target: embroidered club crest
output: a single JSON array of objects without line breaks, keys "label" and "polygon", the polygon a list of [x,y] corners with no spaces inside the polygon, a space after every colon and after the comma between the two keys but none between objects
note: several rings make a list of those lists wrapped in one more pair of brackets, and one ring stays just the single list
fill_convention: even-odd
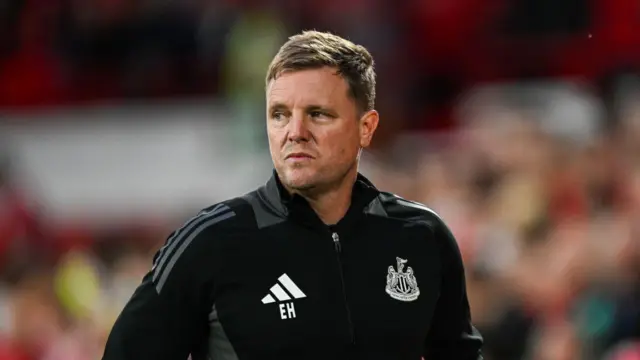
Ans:
[{"label": "embroidered club crest", "polygon": [[414,301],[419,297],[420,293],[416,279],[412,268],[408,267],[405,273],[403,271],[404,267],[408,260],[396,257],[397,263],[397,272],[392,265],[388,267],[387,282],[385,291],[394,299],[407,302]]}]

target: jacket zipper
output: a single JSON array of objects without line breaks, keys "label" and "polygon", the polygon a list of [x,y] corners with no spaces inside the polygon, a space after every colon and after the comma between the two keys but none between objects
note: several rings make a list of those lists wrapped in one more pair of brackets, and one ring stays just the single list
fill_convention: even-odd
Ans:
[{"label": "jacket zipper", "polygon": [[347,317],[349,328],[350,339],[352,344],[355,344],[355,339],[354,328],[350,309],[347,298],[345,283],[344,279],[343,268],[341,258],[341,253],[342,249],[338,233],[332,232],[332,238],[334,243],[334,247],[336,252],[339,269],[341,283],[344,303],[347,314]]}]

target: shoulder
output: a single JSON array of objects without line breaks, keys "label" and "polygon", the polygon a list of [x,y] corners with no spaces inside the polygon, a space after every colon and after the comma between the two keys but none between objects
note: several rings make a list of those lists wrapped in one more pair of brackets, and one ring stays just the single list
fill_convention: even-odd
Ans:
[{"label": "shoulder", "polygon": [[402,221],[422,224],[427,226],[434,231],[439,231],[446,227],[445,223],[439,215],[432,209],[423,204],[405,199],[392,193],[384,192],[380,192],[377,198],[370,205],[368,211],[371,214]]},{"label": "shoulder", "polygon": [[181,228],[189,227],[198,228],[202,231],[220,230],[232,230],[235,228],[242,228],[251,227],[253,222],[252,219],[253,217],[250,205],[243,199],[239,197],[225,200],[202,209],[182,224]]},{"label": "shoulder", "polygon": [[380,192],[379,196],[370,204],[367,210],[370,214],[380,216],[399,221],[410,223],[417,226],[423,226],[427,228],[440,247],[442,252],[451,255],[459,256],[459,248],[456,239],[448,226],[436,211],[421,203],[405,199],[392,193],[386,192]]},{"label": "shoulder", "polygon": [[250,208],[245,202],[238,198],[234,198],[214,204],[202,209],[186,220],[169,235],[161,252],[166,253],[170,252],[177,253],[181,253],[188,249],[191,252],[197,252],[202,249],[223,239],[236,232],[251,228],[253,223]]},{"label": "shoulder", "polygon": [[179,238],[183,239],[188,238],[194,239],[199,238],[193,243],[201,243],[200,238],[207,238],[206,244],[212,242],[210,241],[223,239],[228,235],[255,227],[255,222],[251,206],[243,199],[239,197],[228,199],[206,207],[200,210],[185,220],[172,232],[167,243],[173,238]]},{"label": "shoulder", "polygon": [[247,207],[242,200],[230,199],[207,207],[199,211],[193,216],[185,221],[168,236],[164,244],[154,255],[152,271],[153,275],[152,279],[159,293],[170,277],[184,278],[198,269],[202,265],[211,263],[211,259],[216,258],[215,253],[216,245],[238,231],[247,228],[251,223],[247,218]]}]

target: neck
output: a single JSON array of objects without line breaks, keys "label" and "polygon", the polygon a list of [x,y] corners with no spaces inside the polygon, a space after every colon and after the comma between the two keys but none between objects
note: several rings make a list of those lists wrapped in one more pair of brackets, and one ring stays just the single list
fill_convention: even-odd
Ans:
[{"label": "neck", "polygon": [[351,204],[353,187],[357,177],[357,171],[351,171],[344,177],[340,183],[326,190],[306,193],[304,192],[296,192],[301,196],[306,199],[309,204],[314,211],[323,222],[328,225],[333,225],[339,222],[346,214]]}]

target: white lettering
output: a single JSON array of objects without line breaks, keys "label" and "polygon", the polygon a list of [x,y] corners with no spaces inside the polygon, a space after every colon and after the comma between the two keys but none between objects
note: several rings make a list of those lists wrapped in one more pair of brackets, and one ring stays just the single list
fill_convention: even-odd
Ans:
[{"label": "white lettering", "polygon": [[286,308],[285,310],[285,305],[286,304],[283,303],[279,304],[281,319],[287,319]]},{"label": "white lettering", "polygon": [[296,317],[295,309],[293,303],[280,303],[279,306],[281,319],[291,319]]},{"label": "white lettering", "polygon": [[286,303],[286,305],[288,316],[289,319],[297,317],[296,316],[294,306],[294,304],[292,303]]}]

